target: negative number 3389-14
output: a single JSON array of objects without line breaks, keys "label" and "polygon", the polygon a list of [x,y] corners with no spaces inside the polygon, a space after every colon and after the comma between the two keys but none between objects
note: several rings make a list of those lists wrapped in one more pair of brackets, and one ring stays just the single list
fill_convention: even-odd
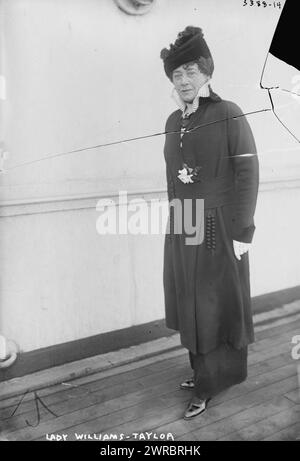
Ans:
[{"label": "negative number 3389-14", "polygon": [[272,7],[282,9],[282,3],[273,1],[274,2],[263,1],[247,0],[243,0],[243,6],[256,6],[261,7],[261,6],[265,8],[268,7]]}]

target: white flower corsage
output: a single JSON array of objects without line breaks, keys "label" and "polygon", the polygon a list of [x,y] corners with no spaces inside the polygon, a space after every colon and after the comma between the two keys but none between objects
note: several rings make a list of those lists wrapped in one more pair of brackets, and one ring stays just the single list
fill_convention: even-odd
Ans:
[{"label": "white flower corsage", "polygon": [[188,172],[186,168],[181,169],[183,170],[178,170],[179,175],[178,176],[178,177],[182,182],[186,184],[189,183],[193,183],[192,176],[191,174],[188,174]]},{"label": "white flower corsage", "polygon": [[184,163],[183,165],[183,169],[178,171],[179,174],[178,177],[182,182],[186,184],[190,183],[194,183],[194,180],[198,181],[200,180],[199,175],[199,174],[201,167],[198,167],[198,166],[193,169],[193,168],[188,167],[188,165]]}]

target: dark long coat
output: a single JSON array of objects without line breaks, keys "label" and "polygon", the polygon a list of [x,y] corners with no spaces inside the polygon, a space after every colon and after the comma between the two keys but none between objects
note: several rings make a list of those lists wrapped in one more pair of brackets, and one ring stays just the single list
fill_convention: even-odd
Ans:
[{"label": "dark long coat", "polygon": [[[251,243],[255,228],[253,217],[256,205],[259,177],[258,159],[256,155],[242,156],[242,154],[256,154],[256,146],[249,123],[239,107],[233,102],[223,100],[210,89],[210,97],[200,98],[198,110],[190,116],[187,129],[205,125],[182,136],[182,146],[180,132],[183,113],[179,110],[172,113],[167,120],[164,154],[166,163],[168,197],[170,204],[175,197],[183,203],[183,199],[190,198],[195,205],[196,198],[204,198],[203,243],[196,245],[186,245],[186,233],[179,234],[172,231],[174,222],[174,209],[170,206],[169,219],[171,231],[165,235],[163,280],[164,286],[166,327],[179,331],[182,345],[195,354],[206,353],[213,350],[223,343],[227,343],[238,349],[254,342],[254,334],[251,308],[248,253],[243,254],[240,261],[234,255],[233,240]],[[183,162],[192,168],[201,166],[199,181],[189,184],[182,183],[178,176],[178,170],[183,168]]]}]

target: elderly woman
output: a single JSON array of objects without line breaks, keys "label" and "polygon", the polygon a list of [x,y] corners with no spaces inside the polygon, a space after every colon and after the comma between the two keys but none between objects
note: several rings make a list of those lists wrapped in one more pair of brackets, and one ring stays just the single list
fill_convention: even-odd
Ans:
[{"label": "elderly woman", "polygon": [[[243,382],[247,376],[247,362],[248,344],[254,342],[254,334],[251,309],[248,250],[253,238],[255,227],[253,218],[256,205],[259,177],[259,169],[254,138],[246,117],[235,103],[223,100],[211,90],[210,81],[214,68],[213,60],[200,28],[188,26],[168,49],[164,48],[161,53],[166,74],[174,86],[173,96],[179,107],[167,120],[164,154],[166,165],[168,196],[170,204],[169,227],[165,237],[163,277],[165,300],[166,324],[168,328],[179,331],[182,345],[188,349],[193,376],[181,384],[181,389],[192,389],[194,394],[184,414],[184,419],[190,419],[204,411],[209,400],[218,393],[233,385]],[[173,206],[174,198],[182,204],[183,213],[189,214],[184,208],[186,198],[192,203],[191,210],[195,212],[197,199],[203,199],[204,207],[201,220],[196,216],[198,237],[195,244],[187,243],[187,236],[178,207]]]}]

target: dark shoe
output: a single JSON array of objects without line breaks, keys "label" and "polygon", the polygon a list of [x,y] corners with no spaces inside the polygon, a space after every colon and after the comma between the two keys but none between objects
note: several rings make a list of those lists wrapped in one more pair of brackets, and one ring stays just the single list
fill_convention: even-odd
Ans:
[{"label": "dark shoe", "polygon": [[210,398],[206,398],[208,399],[202,401],[198,403],[194,403],[193,401],[190,402],[184,414],[184,418],[185,420],[189,420],[197,416],[205,411],[207,407],[208,401],[209,403]]},{"label": "dark shoe", "polygon": [[180,384],[180,388],[186,390],[194,389],[194,378],[192,377],[190,378],[187,379],[187,380]]}]

